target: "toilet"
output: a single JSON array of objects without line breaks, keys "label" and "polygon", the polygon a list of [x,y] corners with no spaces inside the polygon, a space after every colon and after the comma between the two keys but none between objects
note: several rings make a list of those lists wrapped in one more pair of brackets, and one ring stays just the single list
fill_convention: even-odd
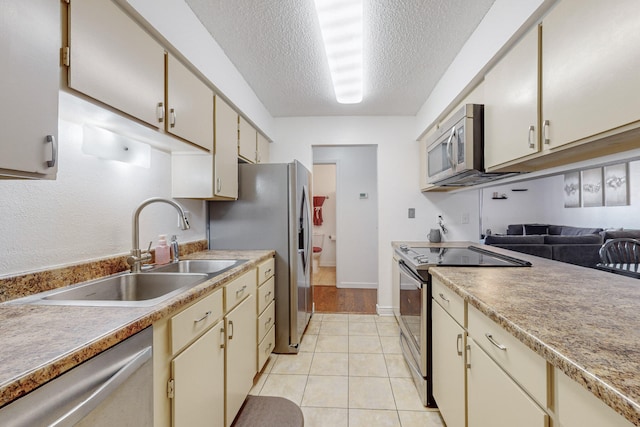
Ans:
[{"label": "toilet", "polygon": [[319,267],[319,259],[321,255],[323,246],[324,234],[325,233],[315,232],[314,231],[312,241],[313,248],[312,263],[312,268],[317,271]]}]

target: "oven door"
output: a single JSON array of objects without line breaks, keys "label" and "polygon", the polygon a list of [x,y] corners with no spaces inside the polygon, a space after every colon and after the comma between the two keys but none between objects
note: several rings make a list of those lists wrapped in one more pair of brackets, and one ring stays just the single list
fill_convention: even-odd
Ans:
[{"label": "oven door", "polygon": [[417,367],[423,377],[427,377],[427,355],[428,351],[427,344],[428,320],[427,314],[428,300],[428,284],[416,275],[402,262],[399,263],[400,283],[400,296],[399,300],[400,312],[400,326],[407,342],[407,346],[412,355],[414,360],[418,363]]}]

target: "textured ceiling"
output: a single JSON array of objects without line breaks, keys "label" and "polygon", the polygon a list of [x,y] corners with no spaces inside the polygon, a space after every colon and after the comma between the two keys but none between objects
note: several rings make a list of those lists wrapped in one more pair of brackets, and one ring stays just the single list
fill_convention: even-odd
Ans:
[{"label": "textured ceiling", "polygon": [[415,115],[458,52],[475,29],[495,0],[364,0],[365,17],[364,98],[362,103],[354,105],[340,105],[335,100],[327,64],[324,55],[313,0],[185,0],[237,68],[273,117],[294,116],[356,115]]}]

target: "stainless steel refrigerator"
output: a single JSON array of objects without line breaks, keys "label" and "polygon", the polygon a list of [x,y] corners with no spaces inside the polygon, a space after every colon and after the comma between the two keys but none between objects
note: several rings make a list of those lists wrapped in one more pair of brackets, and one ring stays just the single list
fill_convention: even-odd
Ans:
[{"label": "stainless steel refrigerator", "polygon": [[275,261],[276,267],[275,301],[276,315],[276,353],[297,353],[302,336],[312,314],[313,298],[310,280],[312,258],[311,193],[311,174],[299,161],[286,164],[240,164],[238,199],[234,201],[209,201],[209,249],[274,249],[276,253]]}]

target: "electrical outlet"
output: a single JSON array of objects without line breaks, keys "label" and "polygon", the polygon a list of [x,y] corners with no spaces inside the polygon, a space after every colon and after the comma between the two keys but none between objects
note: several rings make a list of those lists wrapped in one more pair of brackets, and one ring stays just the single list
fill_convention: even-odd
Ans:
[{"label": "electrical outlet", "polygon": [[408,211],[408,218],[415,218],[415,208],[409,208]]},{"label": "electrical outlet", "polygon": [[468,224],[469,222],[469,213],[467,212],[463,212],[465,213],[462,213],[461,223],[464,224]]}]

